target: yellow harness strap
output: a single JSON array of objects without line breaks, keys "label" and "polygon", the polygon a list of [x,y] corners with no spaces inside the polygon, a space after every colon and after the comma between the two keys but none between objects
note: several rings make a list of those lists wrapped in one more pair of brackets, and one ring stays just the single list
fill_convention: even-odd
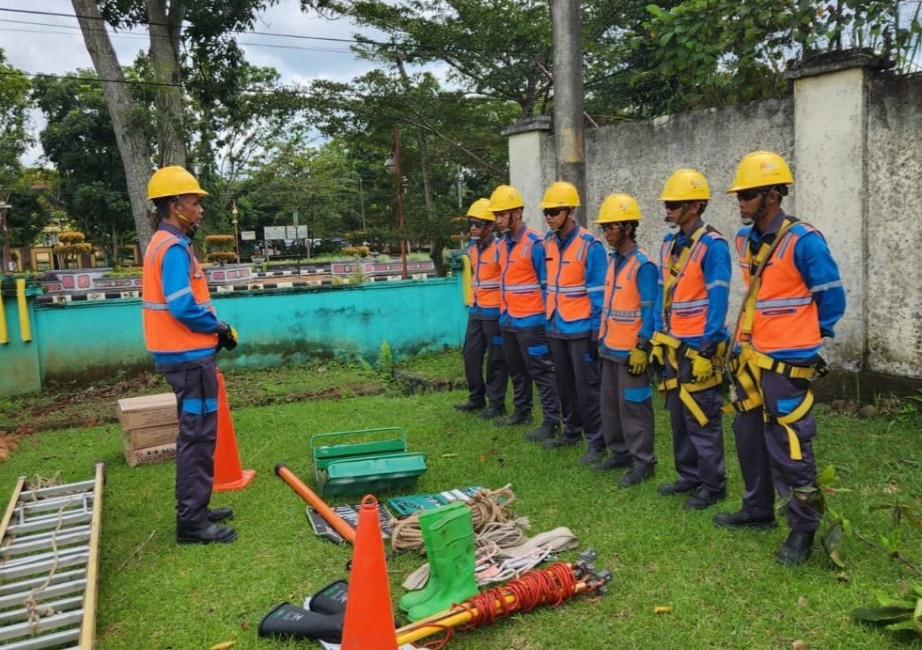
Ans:
[{"label": "yellow harness strap", "polygon": [[[707,424],[708,418],[692,396],[693,393],[705,390],[720,385],[722,381],[722,374],[716,370],[713,376],[702,382],[696,382],[680,383],[676,377],[665,379],[657,385],[657,389],[661,392],[678,389],[680,399],[702,427]],[[653,344],[664,345],[667,363],[678,371],[679,350],[683,347],[682,343],[679,339],[660,332],[655,332],[652,340]],[[698,350],[684,346],[684,355],[691,360],[699,356]],[[714,358],[718,366],[723,355],[723,351],[719,344],[718,353]]]},{"label": "yellow harness strap", "polygon": [[[790,425],[800,420],[808,413],[814,402],[814,394],[812,390],[808,390],[805,395],[803,400],[799,406],[790,413],[775,419],[778,424],[782,425],[787,433],[792,460],[802,460],[802,455],[800,443],[796,433]],[[771,419],[766,411],[765,416],[766,423]]]}]

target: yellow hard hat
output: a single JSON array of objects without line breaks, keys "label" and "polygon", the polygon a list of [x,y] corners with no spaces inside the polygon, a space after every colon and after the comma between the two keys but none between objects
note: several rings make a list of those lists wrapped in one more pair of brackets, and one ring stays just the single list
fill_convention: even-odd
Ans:
[{"label": "yellow hard hat", "polygon": [[691,169],[679,169],[670,176],[665,185],[659,200],[664,201],[684,201],[707,200],[711,198],[708,182],[701,172]]},{"label": "yellow hard hat", "polygon": [[501,212],[518,208],[525,207],[520,192],[510,185],[499,185],[493,192],[489,201],[489,210],[493,212]]},{"label": "yellow hard hat", "polygon": [[480,198],[472,203],[467,212],[466,216],[486,221],[495,222],[495,216],[490,209],[490,200],[485,198]]},{"label": "yellow hard hat", "polygon": [[208,193],[201,188],[196,178],[184,168],[180,166],[168,166],[157,170],[151,177],[148,183],[147,198],[149,200],[165,197],[193,194],[201,196],[208,196]]},{"label": "yellow hard hat", "polygon": [[565,207],[576,207],[581,205],[580,199],[577,188],[571,183],[558,181],[552,184],[546,191],[543,199],[540,205],[541,209]]},{"label": "yellow hard hat", "polygon": [[619,193],[613,193],[606,197],[600,207],[596,223],[601,224],[631,221],[640,221],[642,217],[638,203],[633,197],[627,194]]},{"label": "yellow hard hat", "polygon": [[767,151],[754,151],[743,157],[737,169],[732,185],[725,191],[729,194],[743,190],[771,186],[793,184],[794,180],[788,164],[782,157],[775,153]]}]

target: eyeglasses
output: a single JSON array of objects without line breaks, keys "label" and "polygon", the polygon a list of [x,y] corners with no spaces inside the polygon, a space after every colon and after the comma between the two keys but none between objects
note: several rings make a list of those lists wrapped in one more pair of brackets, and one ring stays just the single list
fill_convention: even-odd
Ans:
[{"label": "eyeglasses", "polygon": [[468,219],[467,222],[468,228],[482,228],[486,226],[488,222],[484,220],[474,219]]},{"label": "eyeglasses", "polygon": [[563,207],[559,208],[551,208],[543,210],[545,217],[551,217],[549,218],[557,217],[561,212],[565,210],[569,210],[569,208]]},{"label": "eyeglasses", "polygon": [[746,190],[741,190],[736,193],[738,199],[744,201],[750,201],[754,199],[759,196],[763,195],[763,190],[759,189],[748,189]]},{"label": "eyeglasses", "polygon": [[623,229],[623,224],[619,222],[611,222],[602,224],[601,228],[604,233],[612,232],[617,229]]},{"label": "eyeglasses", "polygon": [[681,201],[665,201],[664,204],[667,211],[672,211],[677,210],[683,206],[685,202]]}]

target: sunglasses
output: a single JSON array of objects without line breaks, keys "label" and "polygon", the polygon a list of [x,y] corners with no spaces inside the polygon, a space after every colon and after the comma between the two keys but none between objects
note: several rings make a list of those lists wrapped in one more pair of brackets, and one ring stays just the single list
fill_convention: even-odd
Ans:
[{"label": "sunglasses", "polygon": [[551,208],[543,210],[545,217],[556,217],[562,212],[570,208],[560,207],[562,208]]},{"label": "sunglasses", "polygon": [[685,202],[681,201],[665,201],[664,203],[666,210],[671,211],[678,210],[683,206]]},{"label": "sunglasses", "polygon": [[608,223],[602,224],[602,231],[605,233],[611,232],[617,229],[623,229],[623,224],[619,222],[612,222]]},{"label": "sunglasses", "polygon": [[739,191],[736,194],[739,200],[746,201],[750,201],[754,199],[763,194],[763,190],[759,189],[748,189]]},{"label": "sunglasses", "polygon": [[469,228],[482,228],[486,226],[488,222],[484,220],[474,219],[468,219],[467,224]]}]

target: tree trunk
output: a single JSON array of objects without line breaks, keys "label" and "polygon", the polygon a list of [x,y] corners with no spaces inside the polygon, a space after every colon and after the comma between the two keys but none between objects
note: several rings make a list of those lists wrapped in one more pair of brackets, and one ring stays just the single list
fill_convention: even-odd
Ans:
[{"label": "tree trunk", "polygon": [[155,100],[159,166],[174,165],[186,166],[186,149],[184,139],[180,62],[179,53],[182,20],[185,14],[185,8],[182,2],[171,2],[168,14],[166,6],[168,0],[146,0],[150,38],[150,49],[149,54],[154,81],[158,84]]},{"label": "tree trunk", "polygon": [[123,72],[111,43],[101,13],[95,0],[72,0],[72,5],[77,16],[83,37],[101,84],[114,129],[125,172],[130,203],[141,250],[145,250],[152,234],[152,230],[147,211],[146,186],[150,171],[150,157],[149,144],[145,135],[130,125],[132,102]]}]

